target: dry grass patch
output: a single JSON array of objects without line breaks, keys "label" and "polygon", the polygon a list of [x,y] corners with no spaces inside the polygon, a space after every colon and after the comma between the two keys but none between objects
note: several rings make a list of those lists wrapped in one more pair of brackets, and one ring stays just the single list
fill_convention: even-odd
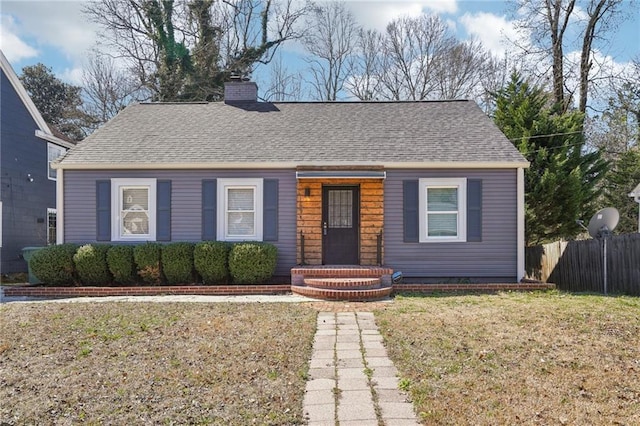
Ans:
[{"label": "dry grass patch", "polygon": [[416,409],[425,424],[614,424],[625,425],[640,424],[640,298],[608,297],[551,293],[510,294],[403,298],[397,298],[392,306],[375,313],[390,356],[399,369],[401,387],[410,390]]},{"label": "dry grass patch", "polygon": [[3,328],[0,337],[0,424],[73,424],[82,422],[92,424],[303,424],[302,403],[306,381],[307,362],[310,356],[315,328],[316,310],[292,304],[197,304],[121,303],[53,304],[13,304],[0,307]]}]

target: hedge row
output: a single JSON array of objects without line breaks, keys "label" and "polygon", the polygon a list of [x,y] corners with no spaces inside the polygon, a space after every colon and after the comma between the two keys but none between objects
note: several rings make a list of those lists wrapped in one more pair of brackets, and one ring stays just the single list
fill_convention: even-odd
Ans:
[{"label": "hedge row", "polygon": [[166,244],[150,243],[131,245],[88,244],[80,246],[73,244],[65,244],[47,247],[33,253],[30,263],[33,274],[41,281],[52,286],[85,285],[95,286],[144,284],[149,285],[204,283],[208,285],[232,282],[242,284],[254,284],[266,282],[274,275],[278,250],[273,244],[248,242],[232,243],[206,241],[198,243],[179,242]]}]

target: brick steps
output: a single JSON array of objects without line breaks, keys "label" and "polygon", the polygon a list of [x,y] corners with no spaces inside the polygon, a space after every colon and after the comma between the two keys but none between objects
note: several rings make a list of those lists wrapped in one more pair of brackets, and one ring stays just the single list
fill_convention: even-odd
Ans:
[{"label": "brick steps", "polygon": [[358,290],[330,289],[315,288],[308,286],[291,286],[292,293],[312,298],[329,301],[341,301],[364,302],[381,300],[389,297],[392,291],[392,287],[386,287],[374,289]]},{"label": "brick steps", "polygon": [[305,278],[304,281],[305,285],[316,288],[329,289],[354,290],[358,289],[362,290],[379,288],[381,283],[379,278]]},{"label": "brick steps", "polygon": [[393,269],[374,266],[340,266],[322,265],[320,266],[309,266],[293,268],[291,272],[292,280],[291,291],[296,294],[317,299],[331,301],[376,301],[389,297],[393,289],[391,285],[391,277]]}]

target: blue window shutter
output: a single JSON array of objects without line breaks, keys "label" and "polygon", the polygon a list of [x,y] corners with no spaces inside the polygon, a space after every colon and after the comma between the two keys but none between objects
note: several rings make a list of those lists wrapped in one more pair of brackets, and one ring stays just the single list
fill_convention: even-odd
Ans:
[{"label": "blue window shutter", "polygon": [[216,211],[217,203],[217,179],[208,179],[202,181],[202,241],[210,240],[213,241],[217,239],[217,209]]},{"label": "blue window shutter", "polygon": [[156,218],[157,223],[156,230],[156,241],[171,241],[171,180],[157,180],[157,190],[156,199],[157,203]]},{"label": "blue window shutter", "polygon": [[407,180],[403,182],[403,226],[404,242],[419,242],[419,184],[418,180]]},{"label": "blue window shutter", "polygon": [[96,183],[96,241],[111,241],[111,184],[110,180],[98,180]]},{"label": "blue window shutter", "polygon": [[472,242],[478,242],[482,241],[482,180],[478,179],[467,179],[467,241]]},{"label": "blue window shutter", "polygon": [[278,241],[278,179],[265,179],[263,183],[263,241]]}]

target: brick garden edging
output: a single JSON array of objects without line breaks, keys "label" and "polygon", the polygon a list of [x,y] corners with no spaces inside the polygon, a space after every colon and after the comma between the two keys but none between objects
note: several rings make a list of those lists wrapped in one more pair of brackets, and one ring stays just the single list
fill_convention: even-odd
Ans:
[{"label": "brick garden edging", "polygon": [[556,288],[555,284],[547,283],[540,283],[522,282],[524,283],[511,284],[499,283],[493,284],[489,283],[469,284],[393,284],[393,292],[422,293],[445,292],[472,292],[476,291],[483,292],[510,291],[527,291],[552,290]]},{"label": "brick garden edging", "polygon": [[[291,293],[291,284],[278,284],[276,285],[231,285],[209,286],[178,286],[112,287],[47,287],[41,286],[3,287],[3,293],[5,297],[89,297],[112,296],[142,296],[165,295],[215,295],[219,296],[238,295],[271,295]],[[525,291],[548,290],[555,289],[555,284],[539,283],[520,283],[518,284],[393,284],[393,293],[404,292],[408,293],[467,292]]]},{"label": "brick garden edging", "polygon": [[231,285],[209,286],[149,286],[127,287],[45,287],[41,286],[19,287],[4,287],[4,297],[24,296],[29,297],[75,297],[110,296],[143,296],[166,295],[270,295],[290,293],[291,286],[287,284],[279,285]]}]

